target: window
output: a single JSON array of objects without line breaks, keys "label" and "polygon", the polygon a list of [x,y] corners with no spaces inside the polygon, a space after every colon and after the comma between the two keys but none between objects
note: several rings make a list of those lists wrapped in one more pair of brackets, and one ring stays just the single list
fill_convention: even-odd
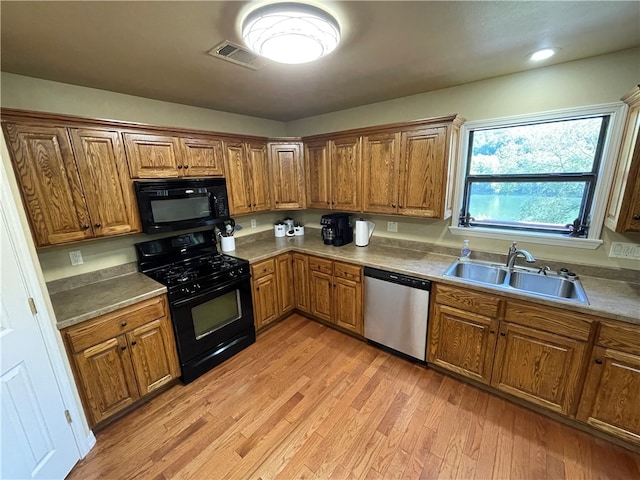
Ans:
[{"label": "window", "polygon": [[543,237],[595,239],[599,238],[611,176],[611,160],[615,159],[619,136],[621,111],[624,106],[612,105],[485,122],[471,122],[463,128],[463,147],[466,151],[462,173],[463,179],[459,186],[459,212],[456,233],[479,231],[487,233],[497,232]]}]

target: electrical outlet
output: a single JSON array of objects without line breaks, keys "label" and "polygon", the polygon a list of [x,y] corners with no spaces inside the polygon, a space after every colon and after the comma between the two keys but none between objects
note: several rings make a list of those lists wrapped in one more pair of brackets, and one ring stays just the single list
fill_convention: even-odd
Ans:
[{"label": "electrical outlet", "polygon": [[389,222],[391,221],[387,222],[387,231],[390,232],[398,232],[398,223],[396,222]]},{"label": "electrical outlet", "polygon": [[609,257],[640,260],[640,245],[631,243],[616,242],[612,242],[609,254]]},{"label": "electrical outlet", "polygon": [[250,224],[251,228],[256,228],[257,226],[257,222],[255,218],[253,218],[250,220]]},{"label": "electrical outlet", "polygon": [[77,266],[83,264],[83,259],[80,250],[74,250],[76,251],[71,251],[69,252],[69,256],[71,261],[71,265],[73,266]]}]

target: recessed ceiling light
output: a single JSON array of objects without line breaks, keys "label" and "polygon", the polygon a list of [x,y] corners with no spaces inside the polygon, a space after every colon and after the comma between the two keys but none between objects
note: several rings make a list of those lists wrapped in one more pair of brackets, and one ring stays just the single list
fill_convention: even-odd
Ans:
[{"label": "recessed ceiling light", "polygon": [[321,9],[307,4],[291,3],[276,3],[257,8],[248,14],[242,25],[242,34],[245,44],[257,54],[278,62],[292,64],[306,63],[320,58],[328,54],[335,49],[340,39],[340,28],[336,20],[329,14]]},{"label": "recessed ceiling light", "polygon": [[533,53],[529,56],[530,60],[535,61],[539,61],[547,59],[554,55],[556,53],[557,49],[553,48],[546,48],[537,51]]}]

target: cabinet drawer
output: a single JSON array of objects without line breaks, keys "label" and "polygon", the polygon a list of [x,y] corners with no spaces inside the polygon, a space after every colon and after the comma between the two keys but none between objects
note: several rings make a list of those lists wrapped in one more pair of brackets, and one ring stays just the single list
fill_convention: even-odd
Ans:
[{"label": "cabinet drawer", "polygon": [[592,322],[592,318],[587,315],[576,314],[566,310],[553,308],[540,305],[526,304],[514,301],[508,301],[506,307],[504,315],[504,319],[510,322],[538,329],[576,339],[586,341],[589,337]]},{"label": "cabinet drawer", "polygon": [[317,257],[309,256],[309,269],[312,271],[316,271],[324,273],[330,275],[333,273],[332,268],[332,261],[323,259]]},{"label": "cabinet drawer", "polygon": [[334,265],[334,276],[337,278],[342,278],[347,280],[351,280],[357,282],[361,282],[362,274],[362,267],[355,265],[336,262]]},{"label": "cabinet drawer", "polygon": [[252,275],[255,280],[260,278],[266,275],[273,274],[275,271],[275,259],[271,258],[257,263],[251,266]]},{"label": "cabinet drawer", "polygon": [[637,355],[640,355],[640,326],[626,325],[610,322],[602,322],[599,334],[596,343],[601,346],[610,348]]},{"label": "cabinet drawer", "polygon": [[99,317],[94,320],[66,329],[65,333],[71,350],[75,353],[131,330],[153,320],[166,316],[165,296],[159,296]]},{"label": "cabinet drawer", "polygon": [[435,295],[435,302],[446,305],[459,308],[463,310],[478,313],[490,317],[495,317],[497,314],[498,306],[500,299],[484,293],[475,292],[460,288],[439,284],[434,285]]}]

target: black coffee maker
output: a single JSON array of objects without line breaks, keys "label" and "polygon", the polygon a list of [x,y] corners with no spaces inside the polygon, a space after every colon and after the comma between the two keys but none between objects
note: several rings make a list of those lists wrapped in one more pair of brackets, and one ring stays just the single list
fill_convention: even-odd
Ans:
[{"label": "black coffee maker", "polygon": [[324,214],[321,218],[322,231],[321,231],[323,240],[325,245],[341,246],[353,242],[353,229],[349,221],[349,214],[343,213]]}]

